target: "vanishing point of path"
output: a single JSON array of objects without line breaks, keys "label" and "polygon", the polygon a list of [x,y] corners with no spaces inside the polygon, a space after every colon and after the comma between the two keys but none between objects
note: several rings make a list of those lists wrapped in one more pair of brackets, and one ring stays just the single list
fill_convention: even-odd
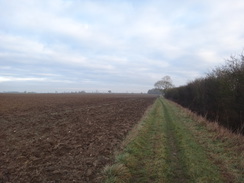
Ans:
[{"label": "vanishing point of path", "polygon": [[158,182],[159,183],[217,183],[239,183],[244,182],[244,169],[243,136],[232,134],[228,131],[224,132],[218,129],[219,127],[209,125],[204,122],[202,118],[198,118],[188,111],[169,101],[162,98],[158,98],[147,116],[140,124],[128,137],[125,148],[120,154],[116,156],[115,164],[105,168],[105,183],[119,182],[144,183]]}]

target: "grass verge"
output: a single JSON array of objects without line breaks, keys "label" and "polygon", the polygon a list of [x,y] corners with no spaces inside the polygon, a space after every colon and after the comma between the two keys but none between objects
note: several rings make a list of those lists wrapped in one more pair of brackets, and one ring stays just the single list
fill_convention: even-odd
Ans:
[{"label": "grass verge", "polygon": [[[136,136],[133,137],[124,149],[123,152],[116,157],[116,162],[114,165],[105,167],[104,173],[106,178],[105,182],[110,183],[117,182],[115,183],[130,182],[153,182],[158,181],[163,183],[166,178],[164,172],[166,168],[165,165],[166,156],[165,152],[164,143],[166,141],[166,137],[163,133],[163,129],[162,116],[163,118],[162,110],[162,106],[159,100],[157,100],[151,109],[146,118],[141,123]],[[123,169],[123,171],[120,170]]]},{"label": "grass verge", "polygon": [[205,153],[212,163],[218,167],[222,178],[223,182],[234,182],[239,183],[244,182],[244,139],[243,135],[233,133],[229,130],[221,126],[216,122],[210,122],[206,120],[206,119],[202,117],[197,115],[189,110],[182,107],[172,102],[168,102],[173,107],[175,111],[182,120],[181,120],[184,126],[189,129],[189,130],[194,137],[196,142],[204,149]]},{"label": "grass verge", "polygon": [[161,98],[158,98],[144,120],[138,126],[137,130],[133,132],[126,141],[126,145],[121,153],[116,156],[115,164],[104,168],[105,183],[121,183],[125,182],[131,183],[142,182],[197,182],[243,182],[243,151],[241,151],[243,147],[243,137],[237,136],[225,131],[225,129],[211,125],[187,110],[173,103]]}]

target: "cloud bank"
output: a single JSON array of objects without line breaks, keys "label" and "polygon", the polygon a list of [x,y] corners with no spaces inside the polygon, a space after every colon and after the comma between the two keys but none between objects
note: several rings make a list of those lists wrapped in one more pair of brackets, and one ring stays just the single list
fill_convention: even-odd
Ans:
[{"label": "cloud bank", "polygon": [[182,85],[191,80],[204,75],[210,69],[224,62],[230,55],[242,53],[244,38],[244,31],[242,27],[244,16],[244,2],[240,0],[192,1],[194,0],[172,1],[165,0],[157,1],[126,1],[112,0],[98,1],[54,0],[50,1],[46,0],[16,0],[10,1],[0,0],[0,91],[26,91],[47,92],[78,91],[82,90],[93,91],[97,90],[104,91],[111,90],[117,92],[145,92],[152,87],[155,82],[166,75],[170,76],[176,86]]}]

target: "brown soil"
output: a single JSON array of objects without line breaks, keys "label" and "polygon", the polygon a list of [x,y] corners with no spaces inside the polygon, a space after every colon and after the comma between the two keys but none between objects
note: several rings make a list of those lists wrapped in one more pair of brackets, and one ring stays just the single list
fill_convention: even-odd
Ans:
[{"label": "brown soil", "polygon": [[112,94],[108,95],[102,94],[0,94],[0,183],[10,182],[14,183],[23,182],[35,182],[56,183],[63,182],[67,183],[72,182],[99,182],[102,168],[107,164],[111,163],[114,151],[122,141],[130,129],[138,122],[149,105],[153,103],[156,98],[149,95],[124,95]]}]

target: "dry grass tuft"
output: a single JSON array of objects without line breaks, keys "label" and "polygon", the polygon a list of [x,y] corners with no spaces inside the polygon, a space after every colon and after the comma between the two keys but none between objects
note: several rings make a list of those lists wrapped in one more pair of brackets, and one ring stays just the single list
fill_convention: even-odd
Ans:
[{"label": "dry grass tuft", "polygon": [[104,178],[106,179],[106,183],[115,183],[113,182],[120,183],[125,183],[129,181],[131,177],[131,175],[128,169],[122,164],[116,163],[118,164],[114,164],[109,166],[109,165],[104,168]]}]

